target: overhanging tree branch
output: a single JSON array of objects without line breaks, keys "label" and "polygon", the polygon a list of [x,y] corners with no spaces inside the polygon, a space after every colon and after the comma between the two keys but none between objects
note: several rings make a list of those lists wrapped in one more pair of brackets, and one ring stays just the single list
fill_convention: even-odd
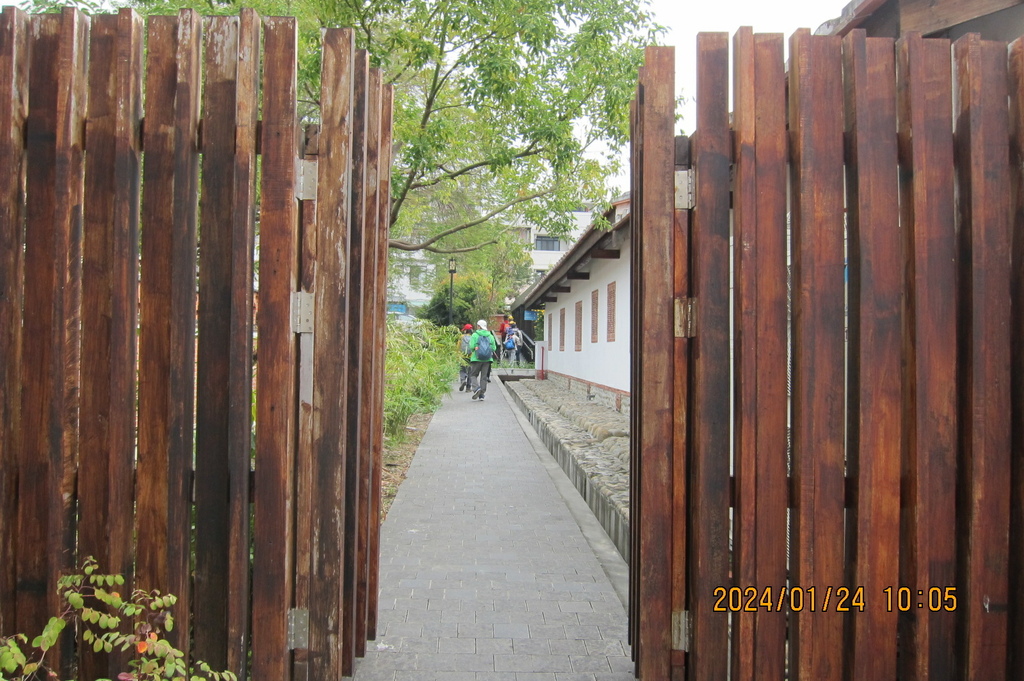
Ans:
[{"label": "overhanging tree branch", "polygon": [[[501,161],[497,159],[488,159],[472,164],[468,165],[455,171],[447,171],[431,179],[412,183],[410,189],[412,190],[434,186],[445,180],[455,179],[474,170],[499,164]],[[512,160],[520,159],[544,153],[545,149],[534,147],[532,143],[528,148],[512,156]],[[441,170],[445,170],[442,166],[438,166]]]},{"label": "overhanging tree branch", "polygon": [[536,199],[555,192],[554,186],[531,194],[520,197],[506,203],[481,217],[445,230],[420,243],[414,243],[398,240],[389,240],[389,247],[409,251],[424,250],[441,253],[446,251],[437,250],[433,245],[443,238],[486,222],[497,215],[517,204]]}]

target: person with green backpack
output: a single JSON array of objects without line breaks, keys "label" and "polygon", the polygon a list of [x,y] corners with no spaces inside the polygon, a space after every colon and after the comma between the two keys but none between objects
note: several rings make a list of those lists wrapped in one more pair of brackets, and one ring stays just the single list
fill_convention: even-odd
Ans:
[{"label": "person with green backpack", "polygon": [[473,334],[470,340],[470,346],[471,352],[469,381],[473,391],[472,400],[483,400],[485,395],[491,366],[499,346],[494,334],[488,330],[486,321],[482,319],[477,322],[478,328]]}]

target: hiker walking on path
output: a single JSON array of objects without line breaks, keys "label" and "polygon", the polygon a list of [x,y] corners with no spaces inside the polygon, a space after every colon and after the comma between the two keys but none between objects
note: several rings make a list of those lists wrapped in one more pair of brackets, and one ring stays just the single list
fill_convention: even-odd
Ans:
[{"label": "hiker walking on path", "polygon": [[482,319],[477,322],[478,328],[473,334],[470,341],[470,347],[471,351],[469,381],[473,391],[472,400],[483,400],[485,395],[490,372],[491,365],[499,346],[494,334],[487,329],[487,322]]},{"label": "hiker walking on path", "polygon": [[470,390],[470,381],[469,377],[471,365],[471,341],[473,334],[473,329],[472,325],[467,323],[463,326],[462,333],[459,344],[461,359],[459,375],[460,384],[459,392]]}]

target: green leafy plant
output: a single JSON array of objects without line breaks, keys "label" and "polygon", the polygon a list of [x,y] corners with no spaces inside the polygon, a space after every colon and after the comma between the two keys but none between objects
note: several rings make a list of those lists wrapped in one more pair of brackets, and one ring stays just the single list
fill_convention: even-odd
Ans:
[{"label": "green leafy plant", "polygon": [[403,327],[400,323],[389,322],[387,329],[385,407],[384,424],[386,436],[393,438],[401,435],[410,415],[434,411],[440,403],[441,397],[450,391],[461,361],[458,351],[459,334],[450,327],[438,327],[424,320],[414,328]]},{"label": "green leafy plant", "polygon": [[[122,575],[100,574],[96,560],[90,557],[84,561],[80,571],[59,578],[57,589],[63,602],[60,616],[51,617],[41,633],[30,641],[24,633],[0,638],[0,681],[25,681],[45,675],[53,679],[57,678],[56,672],[46,666],[46,654],[54,647],[69,624],[77,626],[83,646],[90,646],[95,653],[134,650],[132,658],[128,663],[129,670],[118,675],[119,681],[236,681],[234,673],[213,671],[204,661],[188,666],[184,653],[162,636],[173,630],[174,622],[170,609],[178,600],[175,595],[137,589],[125,600],[116,589],[125,582]],[[131,622],[130,633],[123,633],[122,622]]]}]

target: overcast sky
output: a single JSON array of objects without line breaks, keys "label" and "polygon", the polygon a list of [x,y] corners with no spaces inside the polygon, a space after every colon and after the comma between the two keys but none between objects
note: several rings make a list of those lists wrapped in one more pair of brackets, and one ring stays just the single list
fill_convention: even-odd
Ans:
[{"label": "overcast sky", "polygon": [[689,134],[693,132],[695,124],[695,110],[691,102],[696,86],[696,34],[703,31],[726,31],[732,36],[740,26],[751,26],[755,32],[772,32],[785,34],[788,54],[788,38],[796,29],[804,27],[814,30],[825,21],[839,16],[849,0],[651,0],[651,7],[658,23],[668,28],[668,34],[662,39],[662,44],[676,47],[676,84],[678,93],[687,98],[678,132]]}]

